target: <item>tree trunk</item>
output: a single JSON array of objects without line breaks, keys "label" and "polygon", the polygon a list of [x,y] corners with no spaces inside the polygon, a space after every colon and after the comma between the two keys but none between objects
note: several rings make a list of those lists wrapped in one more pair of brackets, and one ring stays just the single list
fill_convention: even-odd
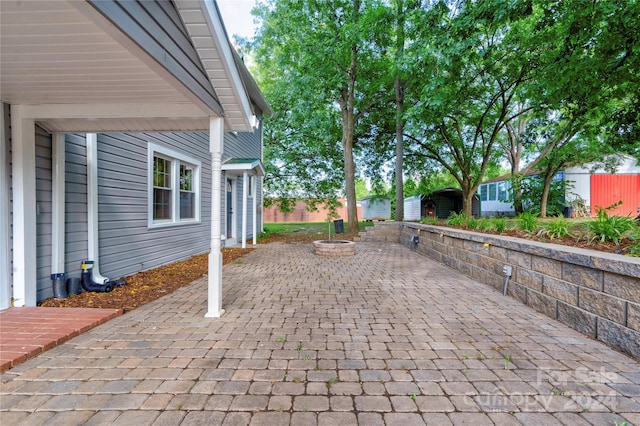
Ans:
[{"label": "tree trunk", "polygon": [[513,205],[516,216],[524,211],[522,200],[521,178],[516,176],[518,172],[519,167],[515,169],[512,166],[511,180],[512,188],[511,188],[513,196]]},{"label": "tree trunk", "polygon": [[400,77],[399,65],[404,53],[405,33],[404,29],[405,25],[404,8],[404,4],[403,0],[397,0],[397,29],[396,48],[396,67],[394,83],[396,108],[396,153],[395,176],[396,183],[395,204],[395,221],[402,221],[404,217],[403,211],[404,205],[403,172],[403,161],[404,157],[403,138],[404,120],[403,116],[404,110],[404,84]]},{"label": "tree trunk", "polygon": [[[355,116],[354,112],[357,54],[357,49],[355,45],[351,49],[351,60],[348,75],[348,82],[341,92],[341,98],[339,101],[342,111],[342,145],[344,154],[345,195],[347,200],[348,222],[348,232],[358,233],[359,229],[357,213],[357,203],[355,189],[355,164],[353,154],[353,138],[355,126]],[[359,3],[357,0],[354,5],[357,13]]]},{"label": "tree trunk", "polygon": [[403,211],[404,194],[403,193],[403,159],[404,155],[403,142],[403,133],[404,123],[403,119],[404,99],[402,84],[398,75],[395,79],[396,105],[396,161],[395,168],[396,190],[395,199],[396,197],[395,216],[395,221],[402,221],[404,216]]},{"label": "tree trunk", "polygon": [[351,119],[346,122],[343,122],[343,131],[342,144],[344,152],[345,195],[346,195],[348,215],[348,232],[358,232],[359,228],[358,224],[357,209],[357,203],[355,189],[355,164],[353,156],[353,117],[351,113]]},{"label": "tree trunk", "polygon": [[463,212],[466,216],[470,217],[472,216],[473,198],[478,187],[478,185],[474,185],[469,181],[465,179],[461,185],[463,200]]},{"label": "tree trunk", "polygon": [[540,209],[540,217],[545,218],[547,217],[546,213],[549,193],[551,184],[553,180],[553,173],[548,172],[544,177],[543,184],[543,188],[541,196]]}]

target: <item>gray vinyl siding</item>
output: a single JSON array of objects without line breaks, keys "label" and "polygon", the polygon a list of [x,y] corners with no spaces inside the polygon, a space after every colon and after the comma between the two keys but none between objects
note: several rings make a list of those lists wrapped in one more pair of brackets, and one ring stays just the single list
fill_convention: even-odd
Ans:
[{"label": "gray vinyl siding", "polygon": [[[179,133],[98,134],[99,233],[100,272],[111,279],[118,278],[208,252],[210,248],[211,165],[207,133]],[[192,224],[178,225],[159,228],[148,228],[148,145],[149,141],[164,146],[201,161],[200,222]]]},{"label": "gray vinyl siding", "polygon": [[261,154],[261,143],[259,129],[254,132],[229,132],[225,133],[223,155],[223,161],[232,158],[258,158],[262,159]]},{"label": "gray vinyl siding", "polygon": [[52,213],[52,147],[51,135],[39,127],[36,127],[35,147],[36,161],[36,258],[37,300],[43,300],[53,296],[51,277],[51,259]]},{"label": "gray vinyl siding", "polygon": [[183,24],[179,14],[170,0],[152,1],[89,0],[89,3],[173,75],[213,111],[222,116],[224,112],[188,34]]},{"label": "gray vinyl siding", "polygon": [[[262,160],[262,148],[261,127],[253,132],[229,132],[225,133],[223,154],[223,161],[232,158],[257,158]],[[235,236],[239,242],[242,235],[242,211],[243,189],[243,177],[240,171],[240,175],[236,177],[237,190],[236,195],[236,202],[233,207],[236,214],[236,219]],[[247,221],[246,234],[247,238],[252,238],[254,233],[253,226],[253,205],[252,196],[258,196],[256,201],[258,209],[262,204],[262,179],[256,177],[256,193],[247,199]],[[225,225],[222,229],[226,229],[226,211],[225,200],[223,197],[222,204],[222,216],[224,219]],[[255,225],[260,228],[260,212]]]},{"label": "gray vinyl siding", "polygon": [[[98,134],[98,200],[100,271],[102,275],[115,279],[205,253],[210,251],[211,199],[211,161],[208,132],[180,132],[173,133]],[[149,142],[174,150],[201,162],[200,177],[200,219],[198,223],[155,228],[148,228],[148,146]],[[67,277],[80,277],[80,262],[88,257],[87,222],[87,173],[86,140],[84,134],[66,134],[65,145],[65,272]],[[38,128],[36,136],[37,236],[37,300],[41,301],[53,295],[51,279],[51,252],[52,170],[51,135]],[[259,133],[225,136],[225,157],[260,158]],[[236,237],[241,237],[243,183],[240,175],[236,180]],[[252,199],[248,198],[247,208],[247,238],[253,237]],[[260,207],[262,190],[259,178],[256,194]],[[224,211],[225,191],[222,191],[223,223],[227,217]]]}]

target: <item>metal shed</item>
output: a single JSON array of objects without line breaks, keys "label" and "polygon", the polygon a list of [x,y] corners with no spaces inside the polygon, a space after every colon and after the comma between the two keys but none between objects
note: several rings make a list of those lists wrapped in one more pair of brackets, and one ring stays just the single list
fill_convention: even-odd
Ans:
[{"label": "metal shed", "polygon": [[391,216],[391,201],[389,197],[373,196],[368,196],[361,199],[361,204],[362,220],[389,220]]},{"label": "metal shed", "polygon": [[422,201],[423,195],[418,195],[410,197],[404,199],[404,220],[409,221],[420,221],[424,216],[424,211],[422,207]]},{"label": "metal shed", "polygon": [[[446,219],[452,212],[461,213],[463,209],[463,199],[462,190],[457,188],[446,188],[434,191],[426,197],[423,201],[425,216],[435,216],[440,219]],[[477,194],[474,194],[472,202],[472,214],[475,218],[480,216],[480,200]]]}]

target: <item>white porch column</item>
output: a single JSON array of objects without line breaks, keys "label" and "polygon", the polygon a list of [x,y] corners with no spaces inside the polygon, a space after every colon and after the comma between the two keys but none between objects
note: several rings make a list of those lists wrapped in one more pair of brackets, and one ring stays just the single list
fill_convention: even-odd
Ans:
[{"label": "white porch column", "polygon": [[212,158],[212,200],[211,223],[211,250],[208,260],[208,310],[204,317],[215,318],[222,316],[224,312],[222,308],[222,264],[221,241],[221,208],[222,186],[222,173],[221,169],[224,132],[224,123],[223,118],[218,118],[210,117],[210,150]]},{"label": "white porch column", "polygon": [[61,133],[54,133],[52,140],[52,238],[52,251],[51,274],[60,274],[65,272],[65,169],[65,134]]},{"label": "white porch column", "polygon": [[242,212],[242,243],[241,247],[246,249],[247,219],[247,204],[248,174],[246,170],[243,173],[243,189]]},{"label": "white porch column", "polygon": [[22,105],[11,105],[12,158],[13,166],[12,172],[13,180],[13,264],[14,306],[36,306],[37,299],[36,248],[36,199],[35,124],[33,119],[24,118],[24,110]]},{"label": "white porch column", "polygon": [[257,227],[257,183],[258,176],[254,176],[252,180],[252,185],[251,192],[253,197],[252,202],[252,220],[253,240],[252,242],[255,247],[257,241],[257,236],[258,232]]},{"label": "white porch column", "polygon": [[9,255],[10,257],[9,242],[10,225],[9,218],[10,213],[9,210],[10,200],[9,193],[10,189],[9,180],[10,176],[9,171],[9,160],[8,156],[9,150],[8,135],[6,134],[5,119],[5,105],[0,102],[0,202],[4,207],[0,208],[0,310],[11,307],[11,280]]}]

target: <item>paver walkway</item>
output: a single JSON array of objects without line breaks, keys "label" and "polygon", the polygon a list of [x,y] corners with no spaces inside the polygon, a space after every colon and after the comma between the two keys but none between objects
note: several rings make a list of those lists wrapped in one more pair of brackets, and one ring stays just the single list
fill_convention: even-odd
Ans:
[{"label": "paver walkway", "polygon": [[224,269],[224,305],[226,313],[221,319],[206,319],[206,280],[201,280],[159,300],[121,316],[3,373],[0,388],[0,424],[25,424],[132,424],[325,425],[468,424],[590,425],[640,424],[640,363],[527,308],[520,303],[397,244],[359,243],[357,256],[340,258],[314,257],[309,244],[276,244],[264,245]]},{"label": "paver walkway", "polygon": [[41,307],[21,307],[17,308],[10,308],[0,311],[0,373],[60,344],[122,314],[122,309],[107,309],[73,308],[64,309]]}]

